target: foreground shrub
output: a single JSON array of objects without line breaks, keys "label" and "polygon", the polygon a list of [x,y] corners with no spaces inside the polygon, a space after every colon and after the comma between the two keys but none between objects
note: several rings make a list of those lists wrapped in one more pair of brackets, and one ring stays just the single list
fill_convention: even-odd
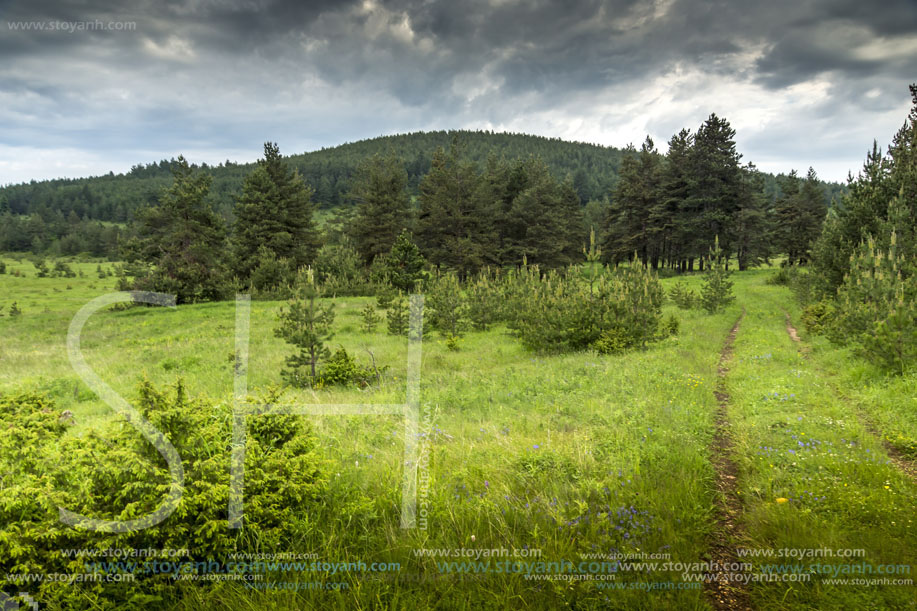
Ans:
[{"label": "foreground shrub", "polygon": [[[245,459],[245,505],[243,529],[230,529],[226,519],[229,498],[231,421],[230,406],[190,399],[179,381],[171,392],[161,392],[145,381],[140,387],[136,409],[169,439],[181,456],[185,479],[182,498],[173,514],[149,529],[120,533],[100,533],[72,528],[59,520],[58,507],[103,520],[129,520],[149,513],[161,503],[170,485],[168,467],[154,447],[133,428],[119,419],[104,429],[79,436],[65,436],[64,416],[46,398],[31,394],[0,398],[0,471],[5,486],[0,508],[0,571],[4,573],[56,573],[79,574],[96,572],[98,558],[65,556],[58,550],[72,548],[108,549],[141,548],[190,550],[187,557],[168,558],[175,562],[228,562],[233,552],[259,553],[294,548],[311,528],[308,517],[318,507],[327,482],[323,460],[306,418],[274,415],[250,417]],[[178,599],[189,589],[213,586],[211,581],[175,581],[169,573],[146,572],[140,557],[134,570],[123,565],[117,570],[134,574],[134,582],[86,582],[29,584],[32,594],[63,609],[133,609],[168,606],[165,601]],[[265,398],[267,403],[276,403],[276,395]]]}]

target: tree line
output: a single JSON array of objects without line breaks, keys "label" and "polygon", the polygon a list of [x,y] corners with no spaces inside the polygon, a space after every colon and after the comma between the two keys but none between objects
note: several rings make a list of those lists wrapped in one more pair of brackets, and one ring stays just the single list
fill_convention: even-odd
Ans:
[{"label": "tree line", "polygon": [[800,179],[795,172],[777,177],[779,192],[773,200],[767,197],[764,176],[751,164],[742,165],[734,142],[735,131],[726,120],[712,114],[694,134],[684,128],[669,140],[667,154],[659,154],[649,136],[638,151],[631,146],[626,149],[612,201],[604,220],[603,250],[608,260],[614,262],[625,260],[636,254],[655,269],[663,267],[692,272],[696,261],[702,269],[704,256],[718,237],[725,258],[736,257],[740,271],[765,262],[778,253],[786,253],[788,264],[803,263],[809,258],[809,245],[817,237],[829,203],[811,167],[805,179]]},{"label": "tree line", "polygon": [[186,301],[215,299],[235,285],[265,292],[291,283],[298,269],[319,263],[319,275],[356,276],[373,267],[391,279],[405,263],[393,249],[401,235],[432,267],[453,270],[463,279],[487,267],[536,265],[543,269],[559,269],[581,261],[590,230],[598,224],[605,261],[614,264],[636,256],[651,266],[691,271],[717,241],[725,259],[736,256],[741,270],[766,261],[778,251],[787,252],[790,263],[805,262],[827,209],[826,197],[812,169],[804,180],[794,173],[780,178],[780,193],[769,200],[762,175],[751,165],[741,165],[729,122],[713,114],[694,134],[684,129],[670,139],[667,155],[660,155],[649,137],[638,152],[631,146],[625,152],[610,203],[603,204],[597,212],[582,204],[573,174],[558,180],[546,161],[536,156],[511,159],[492,151],[481,164],[473,160],[464,141],[455,134],[447,147],[436,148],[413,196],[405,160],[392,151],[364,158],[356,168],[346,198],[354,205],[337,213],[320,232],[314,217],[316,210],[315,192],[273,143],[265,143],[264,156],[245,178],[233,206],[231,225],[216,211],[211,195],[213,176],[180,158],[172,169],[173,181],[154,204],[137,211],[132,236],[122,241],[122,253],[134,282],[124,287],[175,293]]},{"label": "tree line", "polygon": [[[392,154],[404,165],[408,198],[420,198],[420,184],[432,167],[434,153],[441,148],[447,151],[456,136],[463,142],[463,158],[483,168],[492,155],[510,160],[539,157],[557,180],[569,178],[582,205],[586,226],[600,226],[627,153],[620,149],[528,135],[479,131],[434,131],[375,138],[284,158],[312,189],[313,206],[325,216],[332,211],[349,211],[357,202],[351,196],[359,180],[359,171],[365,159]],[[0,187],[0,216],[7,231],[0,233],[0,251],[30,251],[39,255],[68,255],[84,252],[112,258],[118,257],[115,234],[124,233],[142,209],[158,204],[180,162],[175,159],[134,166],[129,172],[88,178],[39,181]],[[245,180],[256,164],[241,164],[228,161],[215,165],[188,165],[212,176],[208,198],[215,212],[230,226],[235,222],[235,206]],[[780,177],[762,173],[764,195],[770,202],[781,194]],[[818,182],[830,199],[844,191],[844,185]],[[98,231],[99,223],[108,230],[104,236]],[[86,224],[76,227],[74,218]]]}]

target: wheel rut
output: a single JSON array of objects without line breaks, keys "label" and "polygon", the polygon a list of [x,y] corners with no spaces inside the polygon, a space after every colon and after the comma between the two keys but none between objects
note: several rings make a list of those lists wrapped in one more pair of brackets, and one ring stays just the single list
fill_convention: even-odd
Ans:
[{"label": "wheel rut", "polygon": [[717,382],[714,392],[718,405],[715,422],[715,430],[711,449],[717,493],[716,506],[716,521],[710,546],[711,580],[705,584],[708,599],[716,610],[752,610],[747,584],[729,578],[730,574],[736,572],[727,568],[741,563],[736,551],[736,542],[743,539],[743,530],[739,519],[742,509],[737,486],[738,468],[733,458],[733,446],[728,415],[729,395],[726,389],[726,379],[733,353],[733,346],[745,313],[744,308],[742,314],[732,328],[721,351],[717,372]]},{"label": "wheel rut", "polygon": [[[913,481],[917,482],[917,463],[908,457],[892,444],[888,442],[883,434],[859,407],[855,405],[856,415],[868,432],[879,440],[892,462],[900,470],[909,476]],[[808,355],[808,348],[802,341],[792,323],[789,313],[785,313],[787,333],[794,342],[800,345],[800,351],[804,358]],[[842,396],[832,384],[836,396]]]}]

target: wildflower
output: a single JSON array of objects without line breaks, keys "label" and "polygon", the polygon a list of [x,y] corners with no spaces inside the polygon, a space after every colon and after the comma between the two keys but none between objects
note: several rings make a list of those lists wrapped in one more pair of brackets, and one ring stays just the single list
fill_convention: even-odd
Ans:
[{"label": "wildflower", "polygon": [[788,502],[788,499],[783,497],[780,497],[776,499],[776,503],[781,504]]}]

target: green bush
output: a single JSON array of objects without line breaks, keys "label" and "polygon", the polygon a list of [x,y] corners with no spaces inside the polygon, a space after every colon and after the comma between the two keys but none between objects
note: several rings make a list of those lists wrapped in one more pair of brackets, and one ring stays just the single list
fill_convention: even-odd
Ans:
[{"label": "green bush", "polygon": [[321,293],[325,296],[362,296],[372,293],[372,285],[369,281],[358,254],[348,242],[344,240],[342,244],[323,246],[319,251],[314,265],[318,282],[321,287]]},{"label": "green bush", "polygon": [[680,321],[674,314],[670,314],[662,323],[660,331],[660,336],[663,340],[668,337],[673,337],[677,336],[680,330]]},{"label": "green bush", "polygon": [[342,385],[355,384],[361,387],[365,387],[378,380],[380,372],[368,367],[359,366],[354,357],[347,353],[342,345],[324,363],[318,377],[317,386]]},{"label": "green bush", "polygon": [[453,351],[458,351],[460,348],[460,337],[456,335],[447,335],[445,341],[446,346],[448,350]]},{"label": "green bush", "polygon": [[[69,548],[165,548],[190,550],[190,557],[169,559],[177,561],[228,561],[232,552],[254,553],[295,549],[312,527],[308,515],[320,507],[327,480],[325,462],[306,418],[281,415],[250,416],[245,458],[245,493],[244,530],[230,529],[226,519],[230,487],[231,409],[225,402],[214,405],[188,397],[180,381],[170,393],[162,392],[143,382],[135,405],[140,413],[170,440],[182,458],[185,479],[182,499],[173,513],[157,526],[123,533],[102,533],[72,528],[59,520],[58,507],[101,520],[129,520],[153,511],[161,502],[170,485],[168,468],[154,447],[131,426],[118,419],[104,429],[79,436],[66,435],[65,416],[47,398],[32,394],[0,397],[0,471],[3,475],[3,502],[0,507],[0,573],[90,573],[96,558],[64,557],[58,550]],[[211,582],[175,581],[167,574],[146,573],[139,567],[132,582],[48,582],[33,586],[32,594],[63,609],[131,609],[167,607],[194,588],[212,586]],[[268,397],[266,403],[276,403],[277,396]]]},{"label": "green bush", "polygon": [[38,260],[34,264],[37,270],[36,277],[41,278],[49,277],[50,272],[49,271],[46,261],[42,260]]},{"label": "green bush", "polygon": [[597,353],[602,355],[622,353],[633,347],[633,338],[622,329],[617,327],[602,331],[600,337],[592,343],[592,347]]},{"label": "green bush", "polygon": [[319,363],[331,355],[325,343],[333,336],[334,304],[318,305],[318,293],[311,268],[299,272],[294,296],[278,316],[279,324],[274,331],[275,335],[296,348],[297,352],[285,358],[286,367],[280,374],[291,386],[302,387],[310,387],[317,381]]},{"label": "green bush", "polygon": [[398,294],[398,291],[387,285],[383,285],[378,290],[376,294],[376,304],[378,309],[384,311],[389,309],[392,302]]},{"label": "green bush", "polygon": [[543,279],[536,271],[525,270],[515,278],[507,291],[513,304],[511,319],[508,323],[529,349],[548,352],[565,352],[592,348],[600,352],[607,353],[645,346],[649,342],[655,340],[660,321],[663,290],[655,274],[636,260],[630,264],[619,266],[612,271],[606,270],[591,285],[583,280],[574,267],[561,272],[550,271]]},{"label": "green bush", "polygon": [[813,335],[821,335],[825,333],[828,327],[833,321],[835,314],[835,307],[833,303],[826,301],[819,301],[805,306],[801,315],[801,319],[807,331]]},{"label": "green bush", "polygon": [[287,259],[278,259],[275,252],[263,246],[259,250],[249,279],[252,291],[256,298],[270,299],[285,298],[290,297],[290,285],[295,281],[295,275]]},{"label": "green bush", "polygon": [[416,284],[424,278],[423,270],[426,262],[419,249],[412,239],[410,234],[407,230],[403,230],[394,243],[389,253],[382,258],[381,264],[390,283],[395,289],[410,293],[415,289]]},{"label": "green bush", "polygon": [[770,285],[785,286],[789,286],[797,268],[793,266],[782,265],[776,273],[767,278],[766,283]]},{"label": "green bush", "polygon": [[832,341],[843,344],[853,344],[859,353],[868,360],[887,370],[902,373],[917,362],[917,268],[916,262],[897,253],[897,236],[893,230],[887,249],[879,247],[871,237],[852,255],[850,269],[838,291],[837,312],[827,334]]},{"label": "green bush", "polygon": [[675,305],[681,309],[688,310],[695,308],[698,304],[698,297],[695,291],[689,288],[683,280],[679,280],[669,290],[669,297]]},{"label": "green bush", "polygon": [[53,270],[49,273],[50,277],[59,277],[72,278],[76,277],[76,272],[75,274],[70,266],[62,261],[57,261],[55,264]]},{"label": "green bush", "polygon": [[473,329],[477,331],[486,331],[498,318],[498,294],[496,290],[494,278],[488,269],[478,274],[476,278],[468,283],[466,289],[467,315]]}]

